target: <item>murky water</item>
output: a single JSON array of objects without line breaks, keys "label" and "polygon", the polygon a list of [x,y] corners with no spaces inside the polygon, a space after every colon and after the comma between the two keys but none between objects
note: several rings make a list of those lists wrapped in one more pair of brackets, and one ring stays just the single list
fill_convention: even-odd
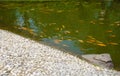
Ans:
[{"label": "murky water", "polygon": [[65,49],[69,51],[71,51],[77,54],[88,54],[93,53],[98,54],[103,53],[107,53],[111,54],[112,59],[116,69],[120,70],[120,55],[119,57],[120,51],[120,33],[119,35],[120,29],[120,8],[119,10],[120,5],[119,1],[106,1],[101,2],[93,1],[85,1],[79,0],[81,1],[72,1],[44,2],[0,2],[0,28],[3,29],[9,30],[15,33],[34,39],[38,41],[42,41],[50,44],[51,45]]}]

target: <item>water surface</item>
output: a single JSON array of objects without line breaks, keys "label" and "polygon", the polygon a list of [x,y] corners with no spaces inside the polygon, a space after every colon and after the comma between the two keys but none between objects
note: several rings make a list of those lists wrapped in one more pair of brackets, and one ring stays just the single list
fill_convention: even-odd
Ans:
[{"label": "water surface", "polygon": [[119,10],[120,5],[119,1],[111,1],[113,0],[107,1],[94,1],[80,0],[78,1],[64,1],[44,2],[0,2],[0,28],[3,29],[9,30],[13,32],[29,38],[39,41],[37,42],[42,41],[54,46],[62,48],[72,52],[76,54],[94,54],[109,53],[111,56],[116,69],[120,70],[120,61],[119,57],[120,51],[120,34],[119,36],[120,28],[120,8]]}]

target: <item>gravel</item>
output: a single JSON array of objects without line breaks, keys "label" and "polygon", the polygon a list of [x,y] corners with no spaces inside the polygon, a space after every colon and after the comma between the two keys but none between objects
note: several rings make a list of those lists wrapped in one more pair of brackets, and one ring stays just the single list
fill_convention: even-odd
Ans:
[{"label": "gravel", "polygon": [[72,55],[46,45],[42,44],[39,43],[29,39],[27,39],[18,35],[12,33],[4,30],[0,30],[0,76],[120,76],[120,72],[113,70],[108,69],[96,66],[93,65]]}]

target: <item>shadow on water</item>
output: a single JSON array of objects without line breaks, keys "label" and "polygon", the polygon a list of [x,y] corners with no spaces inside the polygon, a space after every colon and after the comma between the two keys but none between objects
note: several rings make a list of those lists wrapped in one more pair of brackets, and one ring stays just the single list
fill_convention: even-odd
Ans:
[{"label": "shadow on water", "polygon": [[119,36],[120,28],[120,9],[118,9],[120,6],[119,1],[113,0],[106,1],[102,0],[103,1],[82,0],[76,1],[78,0],[74,1],[68,1],[48,2],[22,2],[24,3],[16,2],[0,2],[0,28],[2,29],[9,30],[13,32],[21,35],[25,37],[30,38],[35,40],[44,42],[52,46],[61,48],[76,54],[82,55],[80,54],[87,54],[98,53],[96,54],[105,53],[109,53],[111,56],[115,65],[116,70],[120,70],[120,59],[119,61],[120,45],[120,34]]}]

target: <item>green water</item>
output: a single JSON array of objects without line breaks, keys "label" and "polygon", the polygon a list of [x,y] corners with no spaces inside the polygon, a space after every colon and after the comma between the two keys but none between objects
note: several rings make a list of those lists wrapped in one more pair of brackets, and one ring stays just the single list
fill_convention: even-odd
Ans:
[{"label": "green water", "polygon": [[42,41],[56,47],[59,47],[65,49],[70,52],[70,51],[76,54],[94,54],[109,53],[111,56],[116,69],[120,70],[120,42],[120,33],[119,35],[120,29],[120,2],[116,0],[114,1],[110,0],[112,1],[83,0],[76,1],[78,0],[74,1],[59,1],[49,2],[45,1],[41,2],[0,2],[0,29],[3,29],[8,30],[21,35],[38,41]]}]

